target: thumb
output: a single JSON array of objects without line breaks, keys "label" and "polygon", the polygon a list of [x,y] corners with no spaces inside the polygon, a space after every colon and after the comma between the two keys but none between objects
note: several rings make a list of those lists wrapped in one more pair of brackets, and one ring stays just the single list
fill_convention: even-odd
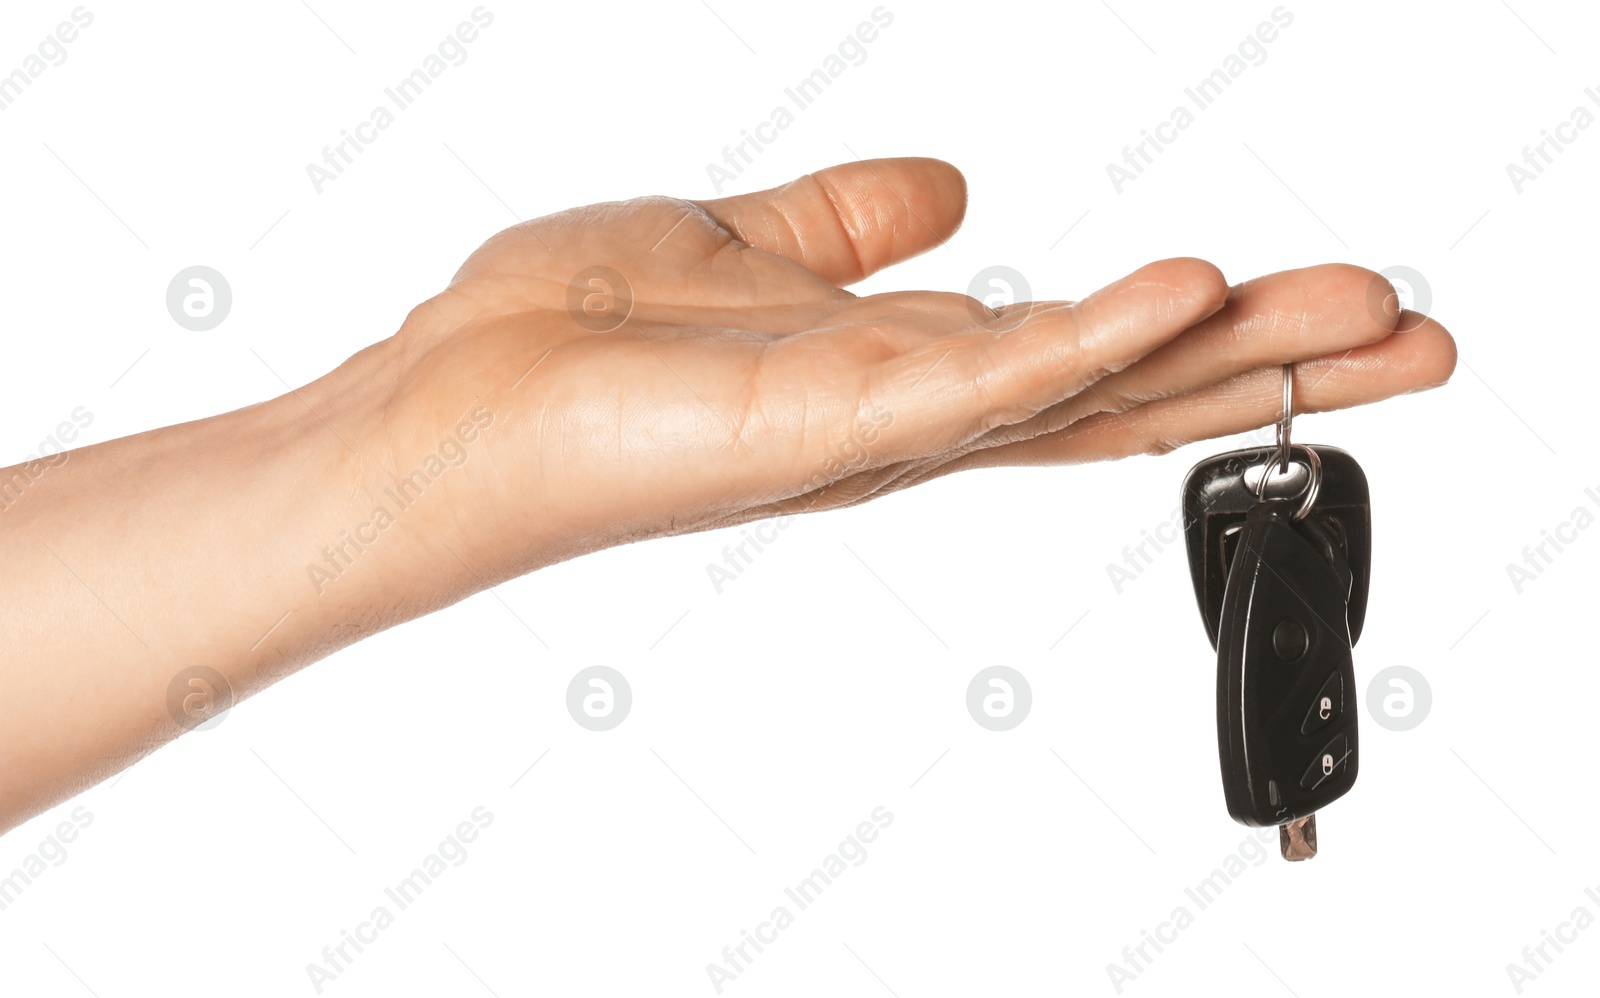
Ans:
[{"label": "thumb", "polygon": [[829,168],[766,191],[700,202],[699,206],[721,223],[735,238],[752,247],[793,260],[837,286],[853,283],[883,268],[917,255],[946,241],[960,225],[966,208],[966,183],[960,172],[948,163],[928,158],[900,158],[858,161]]}]

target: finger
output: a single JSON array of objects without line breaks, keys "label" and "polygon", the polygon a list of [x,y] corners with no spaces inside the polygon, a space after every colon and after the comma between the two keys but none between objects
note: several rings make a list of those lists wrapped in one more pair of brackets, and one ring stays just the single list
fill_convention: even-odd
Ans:
[{"label": "finger", "polygon": [[1107,376],[1089,390],[1057,404],[1024,423],[995,430],[984,443],[995,446],[1061,430],[1097,412],[1121,412],[1155,400],[1186,394],[1267,365],[1311,360],[1377,342],[1391,335],[1400,319],[1397,311],[1373,300],[1371,288],[1383,278],[1367,269],[1346,265],[1324,265],[1261,277],[1233,288],[1223,308],[1128,368]]},{"label": "finger", "polygon": [[955,167],[935,159],[901,158],[859,161],[832,167],[771,190],[701,202],[700,206],[746,245],[794,260],[837,286],[853,283],[881,269],[935,247],[950,238],[962,221],[966,204],[966,181]]},{"label": "finger", "polygon": [[[1282,405],[1282,380],[1276,363],[1192,393],[1141,405],[1123,413],[1110,412],[1093,415],[1067,429],[1028,440],[972,452],[940,469],[940,473],[976,467],[1072,464],[1146,454],[1163,454],[1195,441],[1245,432],[1277,421]],[[1409,312],[1399,316],[1405,330],[1374,344],[1356,347],[1338,355],[1295,364],[1295,412],[1304,413],[1347,408],[1441,385],[1449,379],[1456,362],[1456,346],[1450,334],[1435,320]]]},{"label": "finger", "polygon": [[1016,325],[998,332],[988,325],[934,339],[876,366],[867,376],[866,399],[894,417],[878,454],[882,461],[908,460],[944,453],[1001,426],[1021,422],[1115,371],[1123,369],[1222,307],[1229,290],[1216,267],[1196,259],[1176,259],[1150,264],[1073,305],[1038,305],[1022,317],[1009,314],[991,322]]}]

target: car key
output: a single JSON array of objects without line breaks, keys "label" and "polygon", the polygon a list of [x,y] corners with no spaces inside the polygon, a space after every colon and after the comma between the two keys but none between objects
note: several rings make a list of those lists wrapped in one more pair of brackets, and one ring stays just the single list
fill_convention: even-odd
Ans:
[{"label": "car key", "polygon": [[1284,365],[1284,411],[1275,448],[1246,449],[1219,455],[1197,465],[1185,479],[1183,509],[1193,583],[1207,632],[1218,652],[1218,742],[1226,801],[1231,815],[1243,824],[1280,826],[1280,848],[1286,859],[1306,859],[1317,853],[1315,812],[1349,791],[1357,774],[1357,734],[1351,649],[1364,623],[1370,568],[1370,505],[1365,475],[1351,456],[1334,448],[1291,445],[1292,367]]},{"label": "car key", "polygon": [[1250,826],[1288,825],[1306,818],[1350,790],[1357,775],[1356,713],[1345,706],[1354,681],[1347,615],[1351,573],[1331,535],[1309,519],[1296,524],[1294,500],[1269,500],[1252,509],[1238,531],[1237,547],[1228,576],[1218,632],[1218,737],[1227,806],[1234,819]]}]

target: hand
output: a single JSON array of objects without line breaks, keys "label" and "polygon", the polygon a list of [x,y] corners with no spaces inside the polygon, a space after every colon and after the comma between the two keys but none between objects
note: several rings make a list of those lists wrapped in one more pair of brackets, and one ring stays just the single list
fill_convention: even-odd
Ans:
[{"label": "hand", "polygon": [[577,209],[505,230],[472,255],[446,291],[415,311],[388,347],[397,354],[384,469],[372,486],[412,465],[451,431],[455,417],[479,404],[495,417],[477,455],[443,484],[447,496],[420,539],[436,538],[451,550],[423,555],[445,566],[462,557],[484,578],[502,579],[607,544],[851,504],[956,470],[1003,464],[1069,463],[1167,451],[1180,444],[1264,425],[1279,414],[1281,362],[1298,363],[1297,412],[1356,405],[1442,383],[1454,368],[1454,342],[1432,319],[1399,312],[1387,281],[1358,267],[1324,266],[1262,278],[1230,290],[1215,266],[1183,258],[1149,265],[1082,301],[1018,304],[998,315],[962,294],[914,291],[858,298],[841,287],[948,240],[965,213],[965,182],[952,166],[933,160],[901,159],[838,166],[768,192],[699,203],[657,197]]}]

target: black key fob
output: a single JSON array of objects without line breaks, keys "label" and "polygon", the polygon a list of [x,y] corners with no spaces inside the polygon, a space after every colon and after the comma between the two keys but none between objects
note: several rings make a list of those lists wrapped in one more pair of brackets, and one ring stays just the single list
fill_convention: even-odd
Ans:
[{"label": "black key fob", "polygon": [[1297,500],[1271,500],[1255,505],[1229,532],[1231,556],[1217,614],[1215,640],[1218,654],[1217,705],[1219,750],[1227,808],[1236,821],[1253,826],[1285,825],[1309,816],[1350,790],[1359,767],[1350,617],[1353,578],[1340,538],[1312,516],[1296,521]]}]

